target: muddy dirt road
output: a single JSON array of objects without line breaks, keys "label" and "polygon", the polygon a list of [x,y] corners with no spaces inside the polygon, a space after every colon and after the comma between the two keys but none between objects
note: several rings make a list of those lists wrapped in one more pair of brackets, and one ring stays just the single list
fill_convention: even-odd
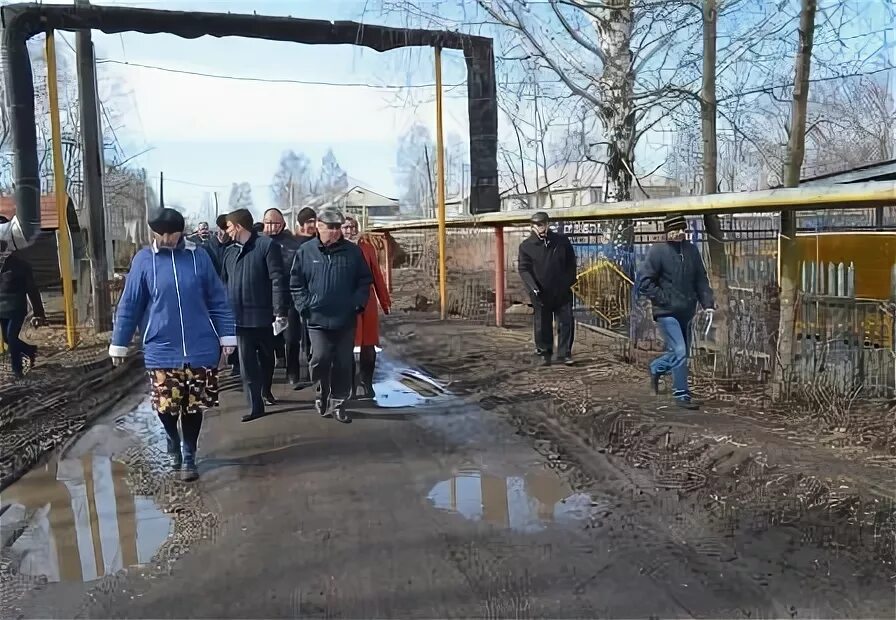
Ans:
[{"label": "muddy dirt road", "polygon": [[[310,394],[275,386],[281,402],[264,420],[241,424],[244,402],[239,391],[226,391],[221,408],[208,416],[200,443],[200,481],[192,485],[175,481],[160,467],[162,436],[145,404],[106,420],[54,462],[7,489],[3,500],[21,505],[28,520],[4,553],[20,574],[3,582],[5,617],[200,618],[324,617],[331,618],[410,617],[893,617],[892,574],[801,540],[802,532],[785,525],[755,534],[739,530],[724,535],[703,528],[692,507],[647,487],[621,461],[576,451],[575,442],[562,442],[563,429],[533,434],[443,388],[437,379],[415,372],[399,360],[381,357],[377,403],[354,406],[355,422],[348,426],[316,416]],[[46,574],[26,584],[22,570]]]}]

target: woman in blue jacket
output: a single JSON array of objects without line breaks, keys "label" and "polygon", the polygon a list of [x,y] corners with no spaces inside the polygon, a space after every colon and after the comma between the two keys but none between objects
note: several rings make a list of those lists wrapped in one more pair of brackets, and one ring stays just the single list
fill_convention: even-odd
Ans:
[{"label": "woman in blue jacket", "polygon": [[[145,365],[149,374],[152,405],[164,427],[168,438],[168,450],[174,470],[182,470],[184,480],[195,480],[198,476],[195,458],[204,409],[218,405],[218,367],[222,354],[229,355],[236,345],[235,321],[222,283],[207,252],[183,238],[184,218],[177,210],[164,208],[148,222],[154,239],[151,247],[140,250],[133,259],[117,311],[109,354],[116,366],[122,362],[138,327],[142,328],[142,343]],[[183,435],[183,446],[178,429],[178,419]]]}]

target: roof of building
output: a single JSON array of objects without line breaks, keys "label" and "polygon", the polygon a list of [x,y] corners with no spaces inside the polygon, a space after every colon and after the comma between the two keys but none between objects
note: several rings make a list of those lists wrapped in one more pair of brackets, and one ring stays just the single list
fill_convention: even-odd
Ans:
[{"label": "roof of building", "polygon": [[[55,198],[55,194],[46,194],[41,196],[40,202],[41,224],[41,229],[48,230],[54,230],[59,228],[59,220]],[[8,218],[12,218],[16,213],[15,197],[11,196],[0,196],[0,215],[4,215]]]},{"label": "roof of building", "polygon": [[830,173],[802,179],[799,185],[823,185],[842,184],[877,181],[896,180],[896,159],[864,165],[839,172]]}]

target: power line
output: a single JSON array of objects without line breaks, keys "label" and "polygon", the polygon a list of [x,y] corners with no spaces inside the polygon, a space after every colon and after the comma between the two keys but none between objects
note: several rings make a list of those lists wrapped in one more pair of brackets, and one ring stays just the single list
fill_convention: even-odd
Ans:
[{"label": "power line", "polygon": [[[96,60],[98,64],[115,64],[147,69],[156,70],[179,74],[219,79],[268,83],[311,85],[335,87],[347,87],[381,89],[398,90],[416,88],[436,88],[436,83],[407,84],[409,85],[385,84],[380,85],[361,82],[335,82],[304,80],[281,78],[264,78],[249,76],[239,76],[199,72],[111,59]],[[463,86],[465,82],[451,84],[443,84],[444,87],[456,87]]]}]

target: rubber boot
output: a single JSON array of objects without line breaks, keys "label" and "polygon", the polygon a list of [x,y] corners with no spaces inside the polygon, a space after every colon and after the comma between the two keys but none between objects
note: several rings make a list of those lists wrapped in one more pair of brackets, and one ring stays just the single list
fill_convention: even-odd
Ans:
[{"label": "rubber boot", "polygon": [[184,449],[182,473],[182,480],[187,481],[193,481],[199,478],[198,470],[196,464],[196,456],[198,445],[198,440],[201,429],[202,421],[202,414],[198,413],[181,415],[181,424],[183,432],[184,442]]},{"label": "rubber boot", "polygon": [[178,428],[178,422],[176,417],[169,414],[159,414],[159,418],[166,432],[167,452],[169,463],[172,469],[176,471],[181,469],[183,460],[181,448],[181,440]]}]

